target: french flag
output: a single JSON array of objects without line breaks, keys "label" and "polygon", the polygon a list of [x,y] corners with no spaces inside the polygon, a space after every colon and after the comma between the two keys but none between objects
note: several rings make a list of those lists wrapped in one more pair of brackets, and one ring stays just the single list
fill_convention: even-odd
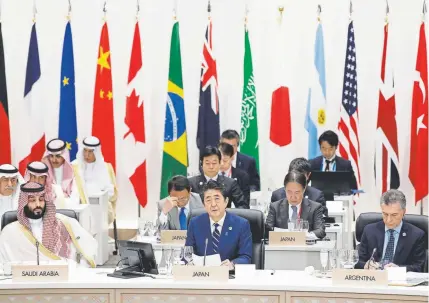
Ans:
[{"label": "french flag", "polygon": [[27,164],[33,161],[40,161],[42,158],[45,151],[45,136],[43,114],[43,106],[41,97],[42,95],[40,83],[41,72],[39,56],[37,35],[35,22],[32,27],[27,63],[24,96],[24,102],[29,112],[30,123],[29,132],[29,144],[25,148],[25,153],[23,158],[17,158],[22,159],[19,163],[19,169],[21,174],[24,174],[26,169]]}]

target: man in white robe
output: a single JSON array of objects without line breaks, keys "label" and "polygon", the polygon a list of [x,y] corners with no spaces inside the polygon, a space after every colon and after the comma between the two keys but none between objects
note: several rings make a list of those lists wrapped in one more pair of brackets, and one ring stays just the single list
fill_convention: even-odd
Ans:
[{"label": "man in white robe", "polygon": [[54,139],[49,141],[46,147],[47,151],[42,161],[44,163],[48,166],[48,175],[52,180],[52,187],[57,199],[55,201],[60,202],[62,203],[56,206],[59,208],[72,208],[77,205],[82,204],[87,204],[88,202],[85,191],[78,187],[75,180],[73,170],[70,161],[69,149],[64,141],[60,139]]},{"label": "man in white robe", "polygon": [[18,220],[5,226],[0,236],[0,262],[5,263],[10,262],[37,261],[37,245],[39,248],[39,261],[62,260],[73,260],[81,267],[96,267],[94,260],[97,252],[97,242],[76,220],[60,214],[56,214],[56,208],[52,201],[45,200],[45,189],[43,185],[33,182],[28,182],[21,186],[21,191],[19,199],[17,214]]},{"label": "man in white robe", "polygon": [[104,161],[104,158],[101,151],[101,145],[100,141],[97,137],[91,136],[85,138],[81,144],[75,160],[72,163],[74,173],[77,186],[89,196],[98,195],[103,192],[107,192],[109,201],[108,208],[108,223],[110,224],[114,221],[116,214],[117,188],[116,183],[115,173],[111,164]]},{"label": "man in white robe", "polygon": [[0,220],[5,212],[15,210],[17,209],[20,190],[20,185],[24,183],[24,180],[20,174],[17,168],[10,164],[4,164],[0,166]]}]

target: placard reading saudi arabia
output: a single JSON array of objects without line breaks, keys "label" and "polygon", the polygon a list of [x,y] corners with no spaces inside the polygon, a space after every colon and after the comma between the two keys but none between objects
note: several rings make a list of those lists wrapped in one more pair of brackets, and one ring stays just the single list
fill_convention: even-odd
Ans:
[{"label": "placard reading saudi arabia", "polygon": [[45,264],[41,265],[23,264],[14,264],[11,266],[12,272],[12,280],[18,282],[34,281],[37,282],[45,282],[68,281],[69,275],[68,264]]},{"label": "placard reading saudi arabia", "polygon": [[229,266],[186,266],[174,265],[173,268],[173,279],[177,281],[203,281],[220,282],[224,282],[228,281],[229,277]]},{"label": "placard reading saudi arabia", "polygon": [[161,233],[161,243],[178,244],[184,245],[186,241],[187,234],[187,230],[162,230]]},{"label": "placard reading saudi arabia", "polygon": [[270,231],[269,234],[269,245],[282,246],[304,246],[306,243],[306,233],[297,231],[298,232],[280,232]]},{"label": "placard reading saudi arabia", "polygon": [[334,285],[343,285],[366,286],[364,285],[373,286],[375,285],[380,286],[388,286],[388,276],[387,271],[381,270],[374,270],[352,269],[334,269],[332,276],[332,280]]}]

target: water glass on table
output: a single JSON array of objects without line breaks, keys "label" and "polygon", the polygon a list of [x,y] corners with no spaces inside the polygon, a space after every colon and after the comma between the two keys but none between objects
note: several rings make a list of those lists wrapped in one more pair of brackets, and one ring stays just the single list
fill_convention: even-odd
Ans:
[{"label": "water glass on table", "polygon": [[183,247],[175,247],[177,248],[173,248],[172,256],[173,258],[173,265],[181,265],[182,259],[183,259],[184,251],[183,253],[184,249]]},{"label": "water glass on table", "polygon": [[301,231],[306,232],[306,234],[309,230],[309,222],[305,220],[301,220]]},{"label": "water glass on table", "polygon": [[183,256],[185,261],[187,265],[194,265],[193,260],[193,247],[191,246],[185,246],[183,252]]},{"label": "water glass on table", "polygon": [[322,276],[323,275],[325,277],[327,273],[326,268],[328,264],[329,255],[329,251],[326,249],[321,249],[320,254],[320,261],[323,268]]},{"label": "water glass on table", "polygon": [[338,251],[335,249],[333,249],[329,251],[329,259],[331,270],[333,270],[337,267],[338,255]]}]

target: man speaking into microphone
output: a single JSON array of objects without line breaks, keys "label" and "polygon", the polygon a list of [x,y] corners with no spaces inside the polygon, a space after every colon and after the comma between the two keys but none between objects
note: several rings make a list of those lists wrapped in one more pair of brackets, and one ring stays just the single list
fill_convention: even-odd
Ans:
[{"label": "man speaking into microphone", "polygon": [[228,266],[230,270],[233,270],[235,264],[250,264],[252,257],[252,236],[248,220],[225,211],[228,204],[228,199],[225,199],[222,186],[218,182],[211,180],[204,187],[203,191],[204,207],[207,212],[190,220],[188,228],[186,246],[192,246],[195,254],[201,256],[219,254],[223,266]]}]

